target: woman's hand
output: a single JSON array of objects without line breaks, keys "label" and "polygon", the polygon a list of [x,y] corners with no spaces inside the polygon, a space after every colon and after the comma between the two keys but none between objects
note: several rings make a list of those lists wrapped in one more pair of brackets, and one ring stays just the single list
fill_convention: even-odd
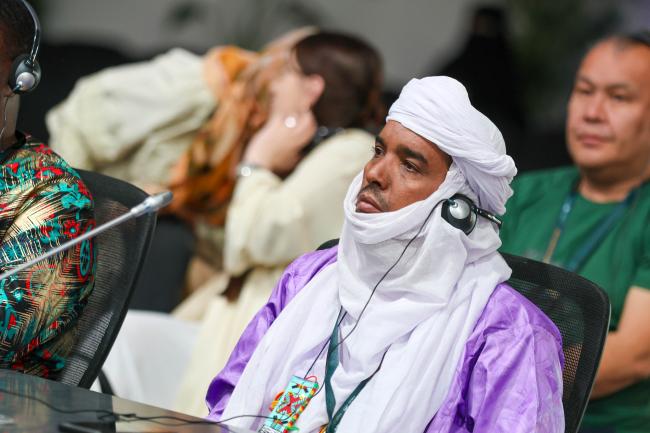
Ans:
[{"label": "woman's hand", "polygon": [[315,134],[317,127],[316,121],[311,111],[306,111],[300,114],[286,116],[272,115],[264,126],[250,141],[243,158],[241,162],[263,167],[279,175],[285,175],[291,172],[301,159],[301,151]]},{"label": "woman's hand", "polygon": [[160,193],[168,191],[168,188],[165,187],[161,185],[152,183],[148,183],[150,184],[146,184],[140,185],[140,188],[145,192],[150,195],[154,195]]}]

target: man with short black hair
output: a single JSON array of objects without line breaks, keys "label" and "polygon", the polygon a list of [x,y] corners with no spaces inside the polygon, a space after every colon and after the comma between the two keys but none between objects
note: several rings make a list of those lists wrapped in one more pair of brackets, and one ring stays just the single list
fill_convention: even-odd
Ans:
[{"label": "man with short black hair", "polygon": [[552,263],[578,273],[597,283],[608,293],[612,306],[610,330],[583,425],[596,431],[630,433],[647,432],[650,427],[650,274],[650,134],[650,30],[641,33],[608,37],[591,48],[581,63],[569,101],[566,134],[568,149],[576,166],[523,175],[513,183],[514,196],[508,203],[502,238],[504,251]]},{"label": "man with short black hair", "polygon": [[[85,232],[94,226],[92,198],[78,174],[45,145],[16,130],[20,93],[32,90],[38,82],[37,66],[30,56],[33,49],[36,21],[25,2],[18,0],[4,0],[0,9],[0,121],[2,125],[0,131],[0,273],[10,270]],[[50,378],[56,378],[65,365],[66,357],[75,341],[76,321],[94,285],[95,250],[93,241],[85,241],[77,246],[20,272],[14,276],[0,281],[0,368],[6,368]],[[28,61],[27,74],[24,66],[16,66],[21,59]]]}]

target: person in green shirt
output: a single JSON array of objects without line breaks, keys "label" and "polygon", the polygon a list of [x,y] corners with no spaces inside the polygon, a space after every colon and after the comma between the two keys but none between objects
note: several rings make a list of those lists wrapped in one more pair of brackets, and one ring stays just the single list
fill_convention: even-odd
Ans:
[{"label": "person in green shirt", "polygon": [[608,294],[612,305],[612,320],[602,359],[583,424],[584,432],[650,433],[650,278],[650,30],[636,34],[612,36],[600,41],[587,53],[578,71],[569,101],[566,134],[568,150],[576,166],[525,174],[513,181],[514,194],[508,203],[502,232],[502,251],[552,263],[578,273],[600,285]]}]

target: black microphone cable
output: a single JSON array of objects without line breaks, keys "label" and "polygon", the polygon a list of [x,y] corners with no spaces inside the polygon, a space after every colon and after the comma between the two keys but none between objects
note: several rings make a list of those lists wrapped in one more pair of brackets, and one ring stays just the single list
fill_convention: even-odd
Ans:
[{"label": "black microphone cable", "polygon": [[[122,413],[104,409],[63,409],[55,406],[42,399],[37,397],[15,392],[0,387],[0,394],[7,394],[37,402],[58,413],[71,415],[78,414],[93,413],[97,415],[98,420],[106,422],[133,422],[142,421],[170,427],[188,425],[219,425],[238,418],[249,418],[272,419],[271,417],[259,415],[239,415],[218,421],[214,421],[202,419],[193,420],[171,415],[145,416],[140,416],[135,413]],[[161,420],[178,421],[174,423],[161,422]]]},{"label": "black microphone cable", "polygon": [[[416,233],[407,243],[393,265],[391,265],[378,281],[373,288],[370,295],[364,305],[357,320],[352,328],[332,349],[335,350],[355,331],[360,321],[379,285],[397,265],[401,260],[409,247],[420,234],[438,206],[446,201],[445,198],[434,205]],[[303,379],[306,379],[325,349],[329,344],[332,337],[330,336],[326,341],[309,368]],[[342,316],[340,311],[343,311],[343,307],[341,306],[337,320],[337,325],[339,327],[348,312],[344,312]],[[377,372],[383,364],[384,359],[387,353],[387,350],[382,357]],[[315,398],[321,391],[324,387],[319,387],[317,392],[311,398]]]},{"label": "black microphone cable", "polygon": [[[217,425],[226,423],[233,420],[243,418],[270,419],[278,423],[287,422],[269,416],[246,414],[238,415],[217,421],[205,420],[192,420],[170,415],[148,416],[140,416],[135,413],[122,413],[101,409],[77,409],[71,410],[59,408],[37,397],[19,393],[0,388],[0,392],[38,402],[56,412],[64,414],[72,414],[95,413],[100,421],[123,422],[131,422],[142,421],[170,427],[188,425]],[[357,328],[362,316],[380,284],[401,260],[411,244],[420,234],[438,206],[446,200],[442,200],[433,207],[416,233],[408,242],[393,265],[389,267],[375,285],[363,307],[353,328],[334,346],[334,350],[340,346]],[[331,335],[327,340],[310,366],[305,376],[306,378],[331,340]],[[345,311],[341,316],[342,306],[336,321],[339,326],[347,314]],[[312,398],[316,397],[325,386],[319,388]],[[161,420],[177,421],[175,423],[163,422]],[[384,353],[378,371],[381,366],[386,353]]]},{"label": "black microphone cable", "polygon": [[[397,265],[401,260],[409,247],[420,234],[431,217],[433,213],[438,206],[446,201],[443,199],[434,205],[415,235],[410,239],[393,265],[391,265],[378,281],[373,288],[359,315],[359,316],[352,329],[335,345],[333,349],[338,348],[356,329],[361,319],[376,291],[379,285]],[[329,345],[331,339],[331,335],[327,340],[310,366],[303,378],[307,378],[325,348]],[[347,313],[344,311],[342,317],[340,312],[344,310],[341,306],[339,313],[340,319],[337,318],[337,325],[339,327]]]}]

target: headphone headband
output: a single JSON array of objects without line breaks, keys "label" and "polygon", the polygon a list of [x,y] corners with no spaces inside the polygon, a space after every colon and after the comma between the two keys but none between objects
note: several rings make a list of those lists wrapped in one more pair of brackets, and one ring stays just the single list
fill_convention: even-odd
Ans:
[{"label": "headphone headband", "polygon": [[32,45],[29,56],[29,61],[33,64],[35,64],[37,55],[40,47],[41,31],[40,21],[34,9],[26,0],[22,0],[23,4],[30,14],[32,18],[34,25],[34,35]]},{"label": "headphone headband", "polygon": [[41,75],[41,70],[36,58],[39,50],[40,44],[41,31],[40,22],[34,9],[26,0],[20,0],[30,15],[34,24],[34,35],[31,49],[29,54],[25,53],[18,56],[13,60],[12,69],[9,78],[9,86],[14,94],[23,94],[34,90],[40,81]]}]

